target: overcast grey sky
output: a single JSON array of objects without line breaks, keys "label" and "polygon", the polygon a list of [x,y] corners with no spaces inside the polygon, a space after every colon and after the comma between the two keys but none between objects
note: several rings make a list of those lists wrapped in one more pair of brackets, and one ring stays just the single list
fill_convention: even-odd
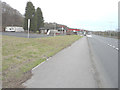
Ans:
[{"label": "overcast grey sky", "polygon": [[2,0],[2,1],[7,3],[11,6],[19,11],[20,11],[21,14],[24,14],[25,12],[26,3],[29,1],[30,1],[34,4],[35,8],[40,7],[42,10],[45,22],[54,22],[67,25],[69,27],[74,28],[78,28],[92,30],[102,30],[117,29],[118,25],[118,1],[120,1],[120,0]]}]

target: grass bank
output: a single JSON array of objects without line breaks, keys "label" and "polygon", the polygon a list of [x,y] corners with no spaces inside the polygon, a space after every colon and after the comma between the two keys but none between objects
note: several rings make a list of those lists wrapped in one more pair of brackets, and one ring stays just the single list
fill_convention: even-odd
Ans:
[{"label": "grass bank", "polygon": [[75,41],[81,38],[80,36],[72,35],[70,36],[59,36],[53,37],[37,38],[33,38],[27,39],[29,38],[24,38],[8,36],[3,36],[2,45],[2,50],[3,60],[2,64],[3,78],[3,87],[6,88],[18,88],[22,86],[19,86],[31,76],[31,72],[30,72],[32,68],[44,61],[49,57],[52,56],[61,50],[70,45]]}]

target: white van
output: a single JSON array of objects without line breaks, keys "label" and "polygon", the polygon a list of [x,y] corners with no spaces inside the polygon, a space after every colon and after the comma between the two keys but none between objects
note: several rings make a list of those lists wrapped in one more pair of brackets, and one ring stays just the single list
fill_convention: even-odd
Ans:
[{"label": "white van", "polygon": [[24,32],[24,31],[23,27],[21,27],[9,26],[10,27],[6,27],[5,30],[5,31],[12,32]]}]

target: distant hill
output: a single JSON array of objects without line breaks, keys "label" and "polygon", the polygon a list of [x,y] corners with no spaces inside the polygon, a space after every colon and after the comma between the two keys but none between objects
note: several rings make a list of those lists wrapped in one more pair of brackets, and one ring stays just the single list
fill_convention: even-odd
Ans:
[{"label": "distant hill", "polygon": [[5,2],[2,2],[2,25],[3,31],[5,27],[8,26],[22,26],[23,25],[24,17],[19,11],[13,8]]}]

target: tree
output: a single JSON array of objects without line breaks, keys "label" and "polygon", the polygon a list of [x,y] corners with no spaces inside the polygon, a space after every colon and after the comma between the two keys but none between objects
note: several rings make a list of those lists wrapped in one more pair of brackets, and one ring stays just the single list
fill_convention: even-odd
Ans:
[{"label": "tree", "polygon": [[38,7],[36,11],[35,10],[34,6],[33,6],[32,2],[27,2],[26,8],[25,11],[24,26],[24,29],[27,30],[28,30],[28,19],[32,20],[31,21],[30,26],[30,31],[32,31],[36,32],[38,30],[40,30],[38,29],[44,27],[44,22],[42,12],[40,8]]},{"label": "tree", "polygon": [[4,32],[5,28],[5,27],[10,26],[23,26],[23,24],[24,18],[20,12],[13,8],[11,6],[4,2],[2,2],[2,9],[1,7],[2,13],[1,12],[2,16],[2,28]]},{"label": "tree", "polygon": [[[36,10],[34,17],[34,32],[35,32],[41,28],[44,27],[44,23],[43,25],[44,22],[42,13],[40,8],[38,7]],[[39,30],[39,32],[40,32],[40,31]]]},{"label": "tree", "polygon": [[37,11],[37,30],[40,30],[38,29],[44,27],[44,24],[43,15],[41,10],[38,6],[36,13]]},{"label": "tree", "polygon": [[37,12],[36,10],[34,17],[34,32],[38,31],[37,30]]},{"label": "tree", "polygon": [[35,9],[32,3],[32,2],[29,1],[29,3],[28,1],[26,7],[25,12],[24,25],[24,29],[27,30],[28,30],[28,20],[29,18],[31,22],[30,23],[30,31],[33,31],[35,27],[34,26],[35,23],[34,22]]}]

